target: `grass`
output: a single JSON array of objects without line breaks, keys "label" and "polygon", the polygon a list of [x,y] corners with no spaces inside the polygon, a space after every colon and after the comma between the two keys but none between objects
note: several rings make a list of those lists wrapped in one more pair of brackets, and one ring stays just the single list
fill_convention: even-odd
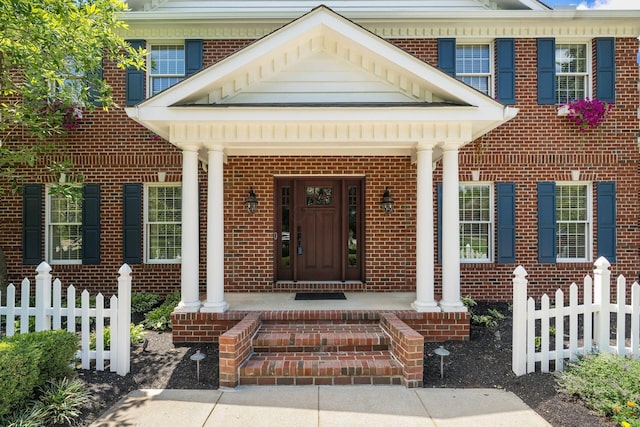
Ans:
[{"label": "grass", "polygon": [[615,355],[603,354],[595,354],[586,356],[571,364],[566,371],[558,374],[557,381],[559,390],[580,399],[586,406],[600,414],[610,417],[620,425],[624,427],[640,427],[640,360],[630,359]]}]

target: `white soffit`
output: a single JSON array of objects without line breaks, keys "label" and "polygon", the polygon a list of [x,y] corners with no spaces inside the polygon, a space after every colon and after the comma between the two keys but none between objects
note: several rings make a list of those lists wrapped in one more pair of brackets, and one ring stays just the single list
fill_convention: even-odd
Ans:
[{"label": "white soffit", "polygon": [[[286,26],[134,107],[126,112],[137,121],[175,144],[197,143],[223,143],[229,145],[265,141],[291,142],[310,139],[359,142],[364,145],[381,138],[396,145],[436,138],[441,142],[448,141],[468,142],[512,118],[518,110],[508,108],[450,76],[416,58],[324,7],[319,7]],[[375,127],[383,123],[384,131],[372,137]],[[450,132],[443,137],[442,128]],[[435,129],[444,122],[447,127]]]}]

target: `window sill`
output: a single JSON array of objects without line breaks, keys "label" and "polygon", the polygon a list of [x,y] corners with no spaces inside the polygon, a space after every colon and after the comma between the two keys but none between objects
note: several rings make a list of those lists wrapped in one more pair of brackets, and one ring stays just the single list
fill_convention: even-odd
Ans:
[{"label": "window sill", "polygon": [[569,106],[565,104],[566,105],[561,105],[557,110],[557,115],[560,117],[565,117],[569,115],[570,109],[569,111]]}]

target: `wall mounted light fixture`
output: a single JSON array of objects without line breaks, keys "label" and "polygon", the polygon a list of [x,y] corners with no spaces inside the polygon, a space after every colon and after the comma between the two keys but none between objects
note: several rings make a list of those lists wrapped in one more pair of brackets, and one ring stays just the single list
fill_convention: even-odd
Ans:
[{"label": "wall mounted light fixture", "polygon": [[392,212],[394,204],[394,201],[390,195],[389,189],[387,186],[384,193],[382,197],[381,204],[382,207],[384,212],[388,214]]},{"label": "wall mounted light fixture", "polygon": [[249,213],[255,213],[256,209],[257,209],[258,201],[255,193],[252,187],[250,187],[249,193],[247,199],[245,200],[245,204]]}]

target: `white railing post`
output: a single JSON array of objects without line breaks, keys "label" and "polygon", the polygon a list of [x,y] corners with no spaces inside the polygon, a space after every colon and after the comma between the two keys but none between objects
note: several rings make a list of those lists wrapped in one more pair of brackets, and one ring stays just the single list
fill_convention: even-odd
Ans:
[{"label": "white railing post", "polygon": [[51,326],[49,311],[51,304],[51,267],[45,262],[40,263],[36,269],[37,273],[35,280],[36,280],[36,321],[35,330],[38,331],[49,330]]},{"label": "white railing post", "polygon": [[636,358],[640,357],[640,286],[637,281],[633,283],[631,293],[631,353],[633,358]]},{"label": "white railing post", "polygon": [[595,321],[596,341],[598,346],[598,350],[603,353],[610,353],[610,286],[610,263],[604,257],[600,257],[595,261],[594,278],[594,303],[599,306],[595,315]]},{"label": "white railing post", "polygon": [[116,360],[117,366],[117,373],[122,376],[126,375],[130,369],[130,333],[131,311],[131,269],[129,265],[125,263],[119,270],[118,287],[118,317],[116,321],[118,330],[118,339]]},{"label": "white railing post", "polygon": [[617,278],[616,301],[617,305],[616,312],[617,310],[616,323],[616,355],[623,357],[626,355],[626,350],[625,346],[626,342],[626,329],[625,325],[626,311],[626,303],[625,299],[626,293],[626,279],[621,275]]},{"label": "white railing post", "polygon": [[518,376],[526,374],[527,346],[526,348],[527,325],[526,319],[527,303],[527,286],[528,282],[526,278],[527,273],[523,266],[519,265],[514,271],[513,286],[513,316],[512,339],[512,370]]}]

